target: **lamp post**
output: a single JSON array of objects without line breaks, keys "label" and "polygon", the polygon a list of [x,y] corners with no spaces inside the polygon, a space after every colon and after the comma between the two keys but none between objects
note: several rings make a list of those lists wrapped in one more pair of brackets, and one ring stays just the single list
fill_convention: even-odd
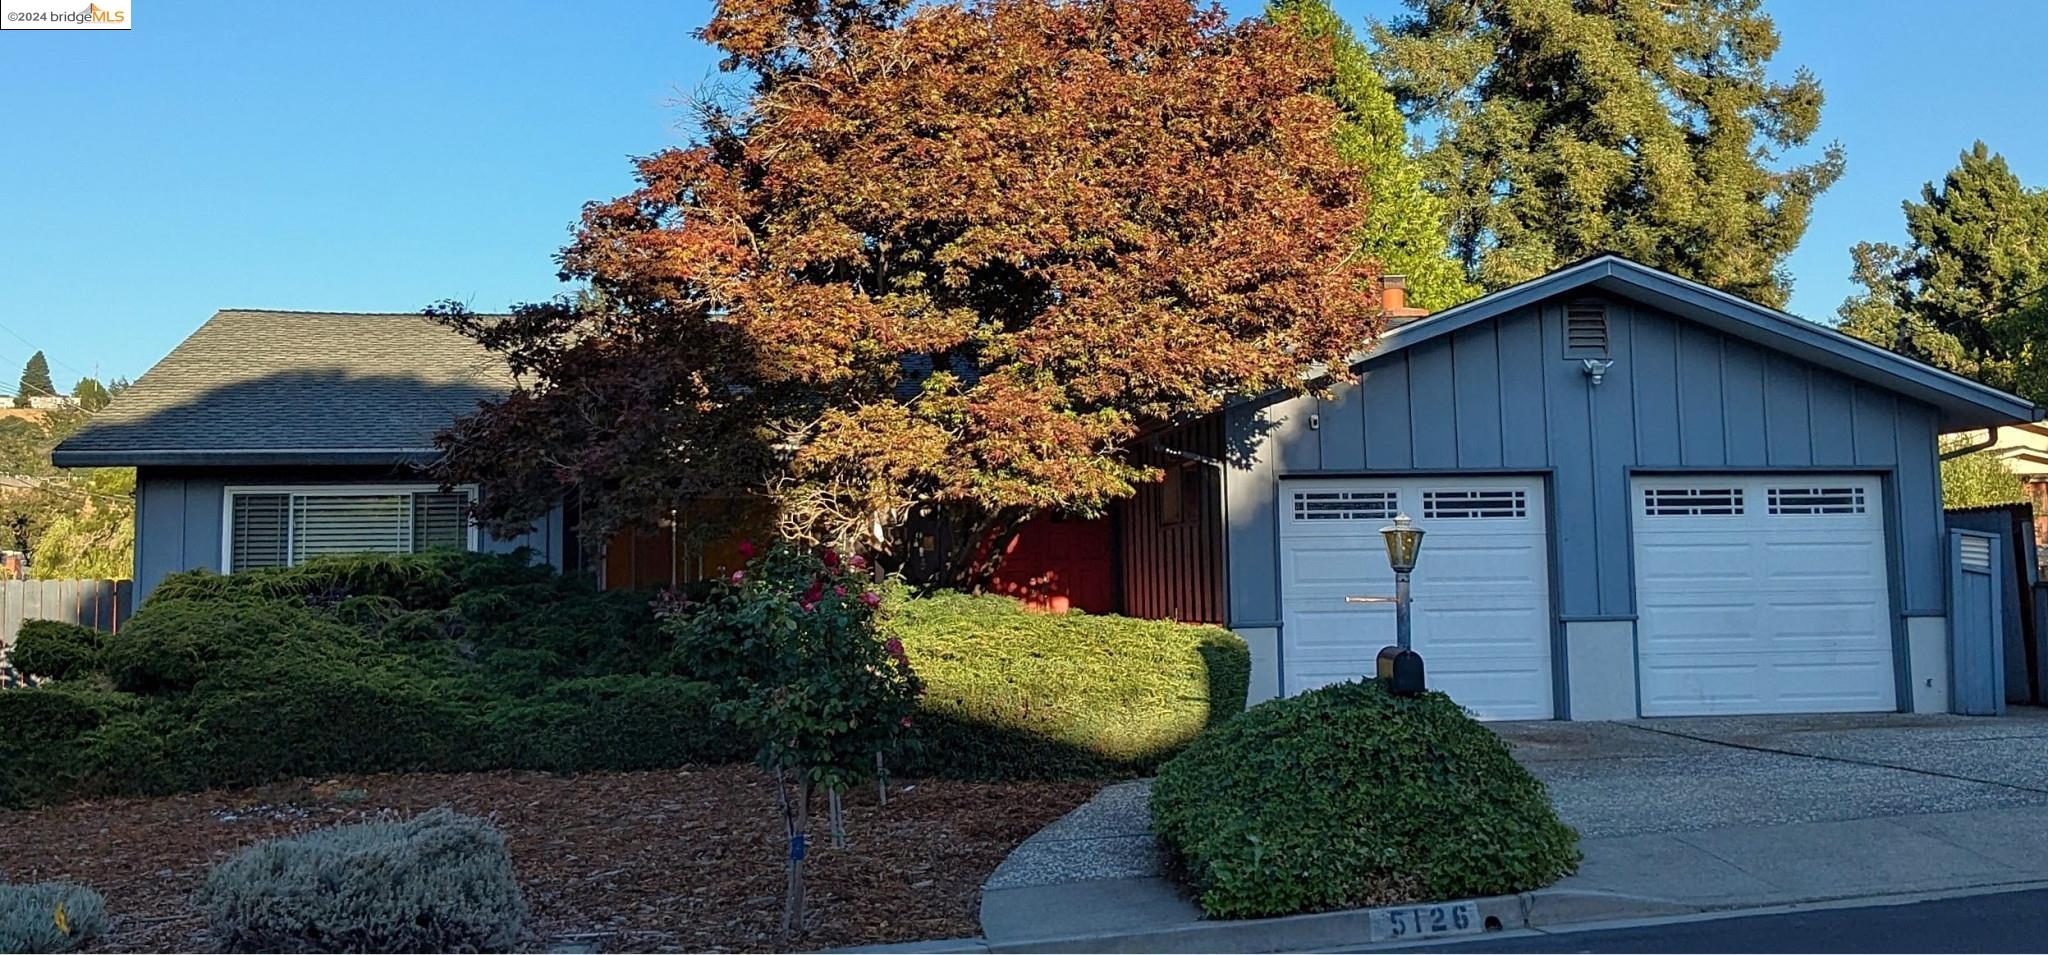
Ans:
[{"label": "lamp post", "polygon": [[1395,575],[1396,645],[1403,650],[1411,650],[1410,575],[1416,563],[1424,531],[1414,526],[1404,512],[1395,516],[1391,525],[1381,528],[1380,532],[1384,539],[1390,566]]}]

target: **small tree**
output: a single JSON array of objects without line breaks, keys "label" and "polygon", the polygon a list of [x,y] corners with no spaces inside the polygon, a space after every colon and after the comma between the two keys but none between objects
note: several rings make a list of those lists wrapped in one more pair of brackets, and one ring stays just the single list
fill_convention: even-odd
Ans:
[{"label": "small tree", "polygon": [[[1939,462],[1944,506],[1951,508],[2016,503],[2026,500],[2022,479],[1995,451],[1985,450],[1945,459]],[[1946,452],[1969,443],[1967,439],[1943,438],[1941,449]]]},{"label": "small tree", "polygon": [[677,604],[670,616],[680,662],[692,675],[720,684],[728,695],[719,712],[751,733],[759,747],[756,761],[774,775],[788,842],[788,891],[782,927],[784,933],[801,930],[804,916],[804,868],[814,793],[825,791],[832,806],[831,833],[835,845],[844,845],[837,811],[838,795],[850,786],[874,778],[886,756],[901,747],[921,687],[898,641],[879,636],[875,612],[882,599],[863,559],[842,560],[832,551],[813,552],[781,543],[717,584],[701,605]]},{"label": "small tree", "polygon": [[111,401],[111,394],[107,387],[91,376],[78,379],[71,394],[79,407],[88,412],[96,412],[105,408]]}]

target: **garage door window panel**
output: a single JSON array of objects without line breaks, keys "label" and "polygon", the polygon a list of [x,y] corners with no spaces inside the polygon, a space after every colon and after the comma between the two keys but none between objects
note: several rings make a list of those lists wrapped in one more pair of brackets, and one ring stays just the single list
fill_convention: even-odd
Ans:
[{"label": "garage door window panel", "polygon": [[1397,494],[1391,491],[1296,491],[1293,495],[1293,519],[1297,521],[1346,521],[1391,519],[1397,511]]}]

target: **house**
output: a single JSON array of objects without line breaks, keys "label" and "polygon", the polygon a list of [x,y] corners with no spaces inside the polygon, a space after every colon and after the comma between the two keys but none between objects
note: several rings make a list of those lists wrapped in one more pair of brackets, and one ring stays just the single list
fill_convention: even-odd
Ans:
[{"label": "house", "polygon": [[[1394,634],[1390,607],[1346,599],[1392,592],[1378,528],[1404,513],[1427,532],[1414,580],[1414,642],[1435,685],[1487,719],[1597,719],[1720,713],[1947,710],[1948,556],[1936,457],[1940,433],[2032,422],[2042,415],[2033,404],[1784,314],[1614,256],[1600,256],[1432,316],[1409,310],[1322,395],[1264,395],[1149,438],[1133,451],[1166,475],[1099,522],[1042,521],[1021,536],[1005,576],[1029,594],[1090,609],[1226,623],[1252,644],[1256,701],[1363,674]],[[429,537],[457,541],[437,489],[417,478],[434,429],[504,382],[473,344],[415,317],[222,312],[56,453],[56,463],[138,466],[138,588],[177,568],[258,566],[340,548],[410,549]],[[608,541],[601,571],[611,584],[659,581],[693,558],[674,536]],[[574,565],[574,520],[557,518],[524,541],[558,565]]]},{"label": "house", "polygon": [[1226,411],[1224,509],[1228,624],[1254,644],[1254,696],[1278,696],[1365,671],[1392,631],[1385,605],[1346,603],[1347,595],[1391,592],[1376,528],[1403,511],[1427,531],[1415,577],[1415,641],[1432,681],[1484,717],[1597,719],[1700,714],[1947,709],[1947,553],[1937,461],[1941,433],[2034,421],[2043,413],[2030,403],[1779,312],[1617,257],[1603,255],[1388,331],[1354,367],[1363,379],[1325,397],[1273,395]]},{"label": "house", "polygon": [[1948,435],[1951,451],[1982,451],[1998,458],[2023,480],[2031,482],[2048,481],[2048,423],[2024,423],[1994,430],[1978,429]]},{"label": "house", "polygon": [[135,598],[141,600],[166,574],[189,569],[236,570],[290,564],[311,556],[369,550],[406,552],[442,544],[500,551],[525,546],[560,567],[577,551],[560,512],[531,533],[510,541],[493,540],[462,520],[472,488],[443,492],[422,468],[436,457],[433,434],[482,400],[502,395],[512,382],[503,364],[476,343],[417,314],[355,314],[230,310],[213,316],[94,419],[55,448],[51,460],[59,467],[116,466],[136,468]]},{"label": "house", "polygon": [[2027,501],[2033,512],[2033,535],[2037,555],[2048,550],[2048,424],[2036,422],[1993,429],[1983,429],[1947,435],[1944,457],[1968,454],[1988,454],[1998,459],[2016,476],[2015,499]]}]

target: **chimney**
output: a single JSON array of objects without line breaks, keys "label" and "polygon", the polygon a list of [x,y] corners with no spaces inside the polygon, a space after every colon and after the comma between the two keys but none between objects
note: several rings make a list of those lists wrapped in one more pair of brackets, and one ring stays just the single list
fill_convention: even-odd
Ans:
[{"label": "chimney", "polygon": [[1429,315],[1428,310],[1408,307],[1406,276],[1397,274],[1383,274],[1381,278],[1382,314],[1385,318],[1387,327],[1396,327]]}]

